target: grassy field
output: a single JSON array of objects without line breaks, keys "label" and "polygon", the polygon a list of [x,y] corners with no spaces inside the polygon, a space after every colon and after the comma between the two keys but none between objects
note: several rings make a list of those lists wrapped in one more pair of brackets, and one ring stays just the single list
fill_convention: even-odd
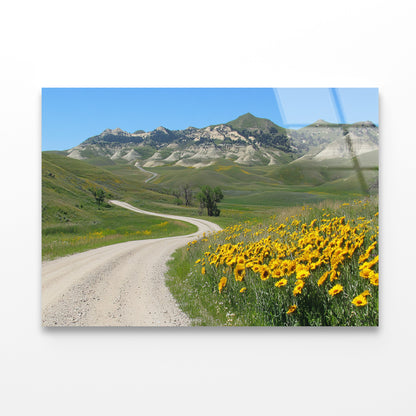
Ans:
[{"label": "grassy field", "polygon": [[194,325],[225,326],[373,326],[378,324],[378,201],[376,197],[368,199],[337,203],[329,201],[309,206],[287,208],[276,211],[274,215],[261,221],[248,221],[238,223],[202,240],[193,242],[185,248],[178,250],[169,265],[170,269],[167,284],[183,310],[191,317]]},{"label": "grassy field", "polygon": [[190,234],[197,231],[196,227],[189,223],[134,213],[118,207],[114,206],[95,210],[93,221],[44,226],[42,236],[42,259],[47,260],[111,244],[134,240],[175,236],[179,235]]},{"label": "grassy field", "polygon": [[[278,211],[289,207],[322,202],[327,200],[342,201],[361,196],[360,184],[350,162],[342,166],[329,162],[325,165],[304,161],[281,166],[238,166],[229,161],[224,160],[209,167],[200,169],[170,166],[149,169],[159,175],[149,183],[143,183],[150,176],[126,162],[116,163],[106,158],[96,158],[87,162],[68,158],[59,152],[44,152],[42,156],[42,208],[43,258],[48,259],[115,242],[127,241],[136,238],[148,238],[168,235],[189,233],[193,228],[183,223],[175,223],[169,220],[166,230],[157,229],[154,219],[134,213],[126,212],[106,204],[98,208],[92,190],[102,188],[107,199],[119,199],[146,210],[208,219],[224,227],[240,221],[260,221]],[[219,205],[221,212],[220,217],[207,217],[205,213],[201,213],[195,198],[192,206],[177,205],[172,192],[185,184],[190,184],[196,194],[201,185],[221,186],[225,198]],[[372,183],[377,176],[377,171],[365,171],[367,183]],[[367,156],[367,160],[360,160],[361,163],[374,164],[376,156]],[[152,232],[148,235],[134,232],[147,230]],[[118,222],[112,222],[113,217],[119,218]]]},{"label": "grassy field", "polygon": [[103,189],[107,198],[128,200],[143,197],[156,203],[162,203],[168,204],[174,200],[172,196],[156,193],[142,187],[143,179],[147,176],[136,169],[129,166],[122,167],[126,174],[121,175],[99,167],[93,166],[85,162],[71,159],[59,154],[45,152],[43,156],[42,163],[42,258],[46,260],[110,244],[137,239],[143,239],[188,234],[196,231],[196,227],[187,223],[143,215],[105,204],[98,206],[91,189]]},{"label": "grassy field", "polygon": [[[145,186],[155,192],[168,193],[184,184],[190,184],[196,193],[201,185],[220,186],[224,194],[224,198],[219,205],[222,216],[210,219],[222,226],[249,219],[267,217],[271,211],[287,207],[318,203],[328,200],[333,201],[345,201],[363,196],[363,192],[355,171],[352,167],[352,163],[347,161],[342,164],[338,162],[329,161],[324,164],[306,160],[282,166],[238,166],[229,161],[225,160],[211,166],[199,169],[173,166],[150,168],[152,172],[158,173],[157,177]],[[146,209],[154,209],[163,212],[170,212],[174,211],[183,215],[198,216],[198,209],[196,200],[194,207],[187,208],[143,199],[130,201]],[[379,170],[364,170],[364,176],[367,187],[375,182]],[[371,166],[377,166],[377,153],[371,154],[359,160],[364,167]]]}]

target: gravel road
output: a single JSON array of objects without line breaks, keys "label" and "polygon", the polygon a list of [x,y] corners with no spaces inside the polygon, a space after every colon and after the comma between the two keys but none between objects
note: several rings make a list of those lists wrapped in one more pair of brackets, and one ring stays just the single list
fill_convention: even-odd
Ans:
[{"label": "gravel road", "polygon": [[198,226],[198,232],[185,236],[125,242],[104,247],[42,263],[42,325],[46,327],[53,326],[190,326],[190,320],[179,308],[165,284],[166,263],[174,251],[206,233],[218,231],[221,227],[208,221],[192,218],[144,211],[120,201],[109,201],[113,204],[140,213],[185,221]]},{"label": "gravel road", "polygon": [[152,176],[148,178],[143,182],[147,183],[154,179],[154,178],[158,176],[158,174],[144,169],[140,166],[139,162],[136,162],[135,167],[136,167],[140,170],[145,173],[148,173],[152,175]]}]

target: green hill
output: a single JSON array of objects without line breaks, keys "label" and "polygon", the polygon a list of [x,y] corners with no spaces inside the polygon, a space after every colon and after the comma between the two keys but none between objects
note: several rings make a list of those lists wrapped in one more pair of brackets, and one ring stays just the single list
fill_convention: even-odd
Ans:
[{"label": "green hill", "polygon": [[[277,166],[243,166],[234,164],[226,159],[207,167],[198,169],[174,166],[151,168],[159,175],[151,183],[154,190],[168,190],[179,189],[181,185],[188,184],[196,193],[201,185],[220,186],[226,196],[220,205],[222,211],[220,221],[225,221],[226,218],[243,220],[248,217],[263,216],[271,210],[281,207],[306,204],[329,199],[341,201],[363,193],[361,185],[357,178],[357,173],[353,168],[351,162],[337,160],[329,161],[325,164],[307,159],[294,163]],[[368,187],[373,184],[377,175],[377,170],[366,170],[363,175]],[[361,161],[373,159],[375,155],[366,155]]]},{"label": "green hill", "polygon": [[287,133],[285,129],[277,125],[270,120],[256,117],[250,113],[247,113],[234,120],[227,123],[226,124],[245,137],[254,137],[258,143],[264,146],[271,146],[287,152],[291,151],[290,142]]},{"label": "green hill", "polygon": [[[117,163],[97,167],[94,160],[89,162],[69,158],[57,152],[44,152],[42,156],[42,225],[44,258],[51,258],[107,244],[141,238],[151,238],[191,232],[193,228],[186,224],[133,213],[105,203],[98,205],[93,192],[102,189],[106,199],[120,199],[141,208],[158,212],[197,217],[201,216],[196,195],[201,185],[220,186],[226,196],[219,206],[222,216],[209,219],[223,226],[257,217],[261,218],[282,207],[307,204],[330,199],[342,201],[362,194],[362,181],[376,193],[378,170],[370,167],[377,165],[378,151],[358,157],[359,165],[365,168],[361,180],[353,168],[351,161],[329,160],[324,163],[305,158],[287,164],[268,166],[247,166],[237,165],[229,160],[223,159],[207,167],[198,169],[189,167],[169,166],[150,168],[159,175],[148,183],[144,182],[150,175],[127,163]],[[193,205],[189,207],[180,204],[175,194],[183,185],[190,185],[194,193]]]},{"label": "green hill", "polygon": [[230,126],[236,130],[253,129],[270,130],[272,127],[284,133],[285,129],[277,125],[270,120],[269,119],[261,118],[256,117],[250,113],[245,114],[240,116],[236,119],[225,124]]},{"label": "green hill", "polygon": [[118,207],[112,206],[105,202],[99,206],[93,192],[102,189],[106,200],[111,198],[131,201],[140,198],[172,204],[174,199],[172,195],[164,195],[142,187],[143,181],[147,176],[136,169],[133,175],[128,173],[131,167],[125,166],[122,175],[91,165],[85,162],[68,158],[58,153],[50,152],[43,152],[42,157],[42,253],[44,260],[105,245],[124,241],[147,238],[165,237],[170,235],[189,234],[197,229],[193,226],[186,223],[134,213]]}]

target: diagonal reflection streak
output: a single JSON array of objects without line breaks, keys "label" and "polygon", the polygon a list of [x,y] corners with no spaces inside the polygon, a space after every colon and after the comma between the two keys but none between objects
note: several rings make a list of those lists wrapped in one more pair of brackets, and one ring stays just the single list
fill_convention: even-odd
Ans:
[{"label": "diagonal reflection streak", "polygon": [[[350,131],[348,129],[338,87],[336,88],[328,88],[329,93],[334,111],[337,118],[338,124],[343,125],[343,134],[346,145],[352,161],[352,167],[327,167],[331,170],[355,170],[360,187],[364,195],[369,195],[369,189],[364,176],[364,171],[378,171],[378,166],[363,167],[361,166],[352,142]],[[284,128],[289,128],[304,127],[304,124],[294,124],[289,122],[286,118],[283,102],[279,93],[279,88],[273,88],[273,90],[277,104],[278,118]]]},{"label": "diagonal reflection streak", "polygon": [[[357,156],[353,147],[351,139],[350,134],[346,128],[344,131],[344,138],[346,142],[348,150],[350,154],[353,165],[351,169],[355,169],[359,183],[362,190],[363,194],[368,195],[369,193],[368,187],[364,177],[363,170],[360,166]],[[332,100],[339,123],[345,125],[346,123],[342,106],[338,90],[337,88],[329,88],[330,95]]]}]

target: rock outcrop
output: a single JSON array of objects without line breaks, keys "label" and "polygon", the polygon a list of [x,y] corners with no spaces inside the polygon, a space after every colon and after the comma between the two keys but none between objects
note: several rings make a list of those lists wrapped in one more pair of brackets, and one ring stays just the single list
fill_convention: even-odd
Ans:
[{"label": "rock outcrop", "polygon": [[[202,128],[189,127],[183,130],[170,130],[162,126],[148,132],[141,130],[129,133],[119,128],[105,130],[100,134],[90,138],[68,151],[67,156],[78,159],[99,158],[108,158],[115,162],[123,160],[132,163],[138,163],[144,167],[152,167],[170,165],[199,167],[206,166],[222,159],[227,159],[242,165],[280,165],[301,158],[307,158],[322,161],[329,159],[345,159],[355,155],[360,155],[378,149],[378,127],[369,121],[360,122],[348,125],[329,123],[323,120],[318,120],[310,125],[298,130],[289,130],[278,126],[269,120],[255,117],[248,113],[231,122]],[[350,147],[345,138],[347,133],[351,144]]]}]

